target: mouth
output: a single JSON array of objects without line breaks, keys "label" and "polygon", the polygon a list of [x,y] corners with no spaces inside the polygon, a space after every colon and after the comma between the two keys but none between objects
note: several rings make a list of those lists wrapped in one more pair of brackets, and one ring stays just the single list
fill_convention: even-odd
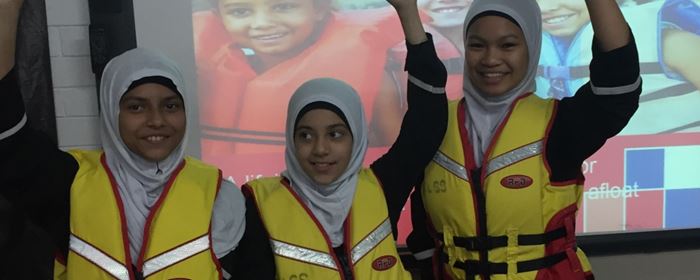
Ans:
[{"label": "mouth", "polygon": [[543,22],[546,24],[551,25],[555,25],[560,24],[574,17],[576,15],[573,13],[569,14],[555,16],[552,16],[544,18],[543,17]]},{"label": "mouth", "polygon": [[169,138],[171,137],[164,135],[151,135],[149,136],[143,137],[142,139],[149,143],[154,144],[158,144],[163,142]]},{"label": "mouth", "polygon": [[286,32],[281,32],[277,33],[269,34],[252,36],[250,37],[254,40],[255,40],[263,42],[273,42],[282,38],[288,35],[290,33]]},{"label": "mouth", "polygon": [[314,170],[320,173],[325,173],[331,170],[336,164],[336,162],[324,161],[326,162],[317,161],[313,161],[311,162],[310,162]]},{"label": "mouth", "polygon": [[443,7],[432,9],[431,8],[431,12],[439,14],[456,13],[463,11],[467,9],[467,7],[463,6],[451,6],[449,7]]},{"label": "mouth", "polygon": [[479,76],[481,77],[485,84],[490,85],[497,84],[503,80],[506,75],[508,75],[508,72],[485,72],[481,71],[483,72],[478,72]]}]

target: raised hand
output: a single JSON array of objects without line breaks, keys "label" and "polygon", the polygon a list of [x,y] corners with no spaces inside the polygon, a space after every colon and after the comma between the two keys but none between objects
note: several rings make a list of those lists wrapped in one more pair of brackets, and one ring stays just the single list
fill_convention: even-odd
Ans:
[{"label": "raised hand", "polygon": [[396,9],[398,10],[406,8],[417,8],[417,0],[385,0]]},{"label": "raised hand", "polygon": [[427,38],[419,16],[417,4],[417,0],[385,0],[396,9],[401,22],[406,39],[406,43],[414,45],[419,44],[427,40]]},{"label": "raised hand", "polygon": [[14,9],[19,10],[21,7],[24,1],[25,0],[0,0],[0,9],[4,10],[7,9]]},{"label": "raised hand", "polygon": [[20,10],[24,0],[0,0],[0,78],[6,75],[14,65],[15,49],[17,26]]}]

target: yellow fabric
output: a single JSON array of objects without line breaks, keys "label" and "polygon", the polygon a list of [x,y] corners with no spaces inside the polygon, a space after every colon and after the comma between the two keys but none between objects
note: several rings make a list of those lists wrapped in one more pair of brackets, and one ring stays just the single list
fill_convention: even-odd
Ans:
[{"label": "yellow fabric", "polygon": [[53,277],[54,280],[65,280],[67,279],[66,270],[66,266],[63,264],[56,260],[54,260]]},{"label": "yellow fabric", "polygon": [[[508,274],[493,274],[490,279],[535,279],[538,271],[517,273],[516,266],[517,262],[537,259],[545,256],[545,245],[518,246],[517,235],[544,233],[549,223],[555,215],[564,209],[578,203],[581,196],[582,186],[572,183],[565,186],[552,186],[549,180],[549,174],[544,161],[544,145],[549,124],[553,116],[555,101],[540,99],[534,95],[530,95],[517,101],[510,115],[506,120],[500,136],[495,136],[492,150],[485,155],[486,161],[481,164],[482,170],[481,180],[486,203],[487,231],[489,236],[508,236],[508,246],[493,249],[488,252],[490,262],[508,264]],[[421,192],[425,208],[436,231],[443,233],[444,252],[449,256],[449,264],[444,264],[444,268],[454,279],[466,279],[464,271],[453,267],[455,261],[480,260],[479,251],[470,251],[454,245],[453,236],[472,237],[477,236],[477,223],[476,198],[472,184],[439,165],[434,160],[427,166]],[[446,156],[467,170],[474,168],[466,163],[471,153],[469,146],[466,154],[460,130],[462,125],[458,117],[459,110],[464,110],[459,105],[460,101],[452,101],[449,105],[449,119],[447,132],[439,150]],[[487,166],[501,155],[538,142],[542,144],[540,153],[519,161],[487,174]],[[511,188],[503,186],[501,180],[512,175],[525,175],[533,180],[530,186],[523,188]],[[582,251],[578,249],[577,253],[585,272],[590,270],[590,266]],[[469,137],[465,134],[464,143],[468,142]]]},{"label": "yellow fabric", "polygon": [[[258,179],[250,182],[247,187],[253,194],[262,219],[271,239],[335,256],[333,249],[327,240],[323,230],[295,196],[290,189],[284,186],[280,177]],[[388,220],[388,212],[384,195],[378,181],[370,169],[363,169],[360,173],[356,192],[346,225],[345,245],[348,252],[384,222]],[[410,275],[403,267],[396,249],[393,237],[390,233],[362,258],[352,265],[355,279],[411,279]],[[334,256],[337,269],[311,264],[288,258],[275,254],[275,259],[278,279],[342,279],[339,264]],[[378,260],[386,259],[393,258],[397,262],[388,269],[380,271],[373,268],[373,263]],[[352,258],[349,254],[348,259]]]},{"label": "yellow fabric", "polygon": [[[154,216],[149,230],[148,245],[144,253],[144,261],[159,254],[173,249],[202,236],[208,236],[212,210],[220,179],[219,170],[188,157],[183,168],[177,176]],[[80,165],[71,188],[71,209],[70,224],[71,234],[79,238],[110,256],[115,260],[128,267],[132,262],[126,258],[127,247],[125,243],[126,233],[122,229],[122,214],[117,204],[120,200],[116,187],[112,185],[108,174],[100,159],[102,151],[76,151],[70,152]],[[149,276],[145,279],[198,278],[220,278],[216,262],[210,245],[209,248],[174,265]],[[67,279],[113,279],[111,275],[71,250],[67,262]]]}]

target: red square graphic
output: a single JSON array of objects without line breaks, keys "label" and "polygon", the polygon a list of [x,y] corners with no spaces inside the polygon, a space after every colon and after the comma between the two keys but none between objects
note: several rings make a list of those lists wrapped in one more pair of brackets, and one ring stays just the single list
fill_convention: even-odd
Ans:
[{"label": "red square graphic", "polygon": [[664,196],[663,190],[656,190],[652,191],[639,191],[631,193],[631,196],[626,199],[626,214],[627,212],[626,223],[626,230],[638,230],[659,229],[663,229],[663,218]]},{"label": "red square graphic", "polygon": [[623,198],[619,197],[609,197],[585,195],[584,197],[586,205],[585,209],[586,213],[585,214],[586,232],[602,232],[619,231],[623,230]]}]

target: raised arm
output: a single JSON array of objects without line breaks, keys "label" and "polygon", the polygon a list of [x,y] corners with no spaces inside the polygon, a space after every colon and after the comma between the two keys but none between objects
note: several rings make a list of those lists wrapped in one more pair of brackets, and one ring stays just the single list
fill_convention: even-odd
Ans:
[{"label": "raised arm", "polygon": [[[68,248],[69,189],[78,168],[77,163],[71,156],[63,152],[43,133],[32,130],[28,123],[17,79],[15,63],[15,48],[18,19],[23,0],[0,0],[0,83],[0,156],[0,191],[0,195],[11,204],[18,215],[19,226],[15,227],[8,242],[16,246],[20,239],[31,234],[21,232],[26,219],[37,226],[50,236],[64,257]],[[43,258],[43,249],[54,250],[50,248],[42,248],[42,250],[28,250]],[[7,256],[9,251],[0,247],[0,258]],[[42,244],[38,237],[36,244]],[[21,256],[11,256],[21,260]],[[54,252],[50,252],[50,259]]]},{"label": "raised arm", "polygon": [[395,7],[400,17],[407,41],[408,50],[405,69],[408,73],[408,82],[407,91],[408,109],[403,119],[399,136],[387,153],[372,164],[371,168],[383,186],[387,201],[391,221],[395,226],[403,207],[413,186],[418,182],[425,167],[431,160],[442,140],[447,126],[447,101],[444,88],[447,80],[447,71],[437,55],[432,41],[429,35],[425,33],[419,19],[416,0],[387,0]]},{"label": "raised arm", "polygon": [[630,32],[627,23],[624,18],[618,4],[615,0],[586,0],[586,4],[589,12],[591,21],[595,34],[595,36],[600,44],[601,50],[605,52],[613,50],[628,44],[630,40]]},{"label": "raised arm", "polygon": [[611,0],[586,0],[595,34],[592,50],[593,57],[590,64],[590,82],[580,87],[574,96],[562,99],[559,103],[554,122],[551,129],[547,151],[547,160],[552,170],[552,181],[565,181],[581,177],[581,163],[602,147],[606,140],[618,134],[626,125],[637,109],[642,85],[640,74],[639,58],[634,38],[615,1]]}]

